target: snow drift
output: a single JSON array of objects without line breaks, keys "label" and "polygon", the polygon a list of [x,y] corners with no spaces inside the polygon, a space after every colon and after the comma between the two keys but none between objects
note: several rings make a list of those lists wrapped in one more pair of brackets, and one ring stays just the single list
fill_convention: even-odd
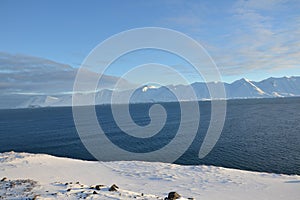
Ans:
[{"label": "snow drift", "polygon": [[[300,196],[300,176],[293,176],[274,174],[252,172],[211,166],[181,166],[173,164],[141,162],[133,161],[103,162],[97,162],[77,160],[66,158],[61,158],[48,155],[8,152],[0,154],[0,175],[1,179],[0,186],[0,196],[5,199],[24,199],[28,198],[43,199],[79,199],[81,198],[92,199],[164,199],[170,191],[175,191],[181,195],[183,199],[191,198],[205,200],[219,199],[226,200],[254,200],[276,199],[295,200]],[[109,191],[111,185],[116,184],[119,188],[115,191]]]}]

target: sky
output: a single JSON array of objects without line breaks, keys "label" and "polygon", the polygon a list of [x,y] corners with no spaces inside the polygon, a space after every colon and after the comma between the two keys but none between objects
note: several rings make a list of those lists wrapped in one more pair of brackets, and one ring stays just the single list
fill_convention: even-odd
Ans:
[{"label": "sky", "polygon": [[[69,0],[0,0],[0,75],[10,80],[25,72],[30,77],[55,70],[52,65],[46,65],[50,62],[62,67],[51,76],[52,80],[57,72],[65,71],[66,65],[72,69],[78,68],[86,57],[97,45],[113,35],[133,28],[152,27],[160,27],[172,29],[179,31],[194,39],[203,46],[219,68],[223,81],[230,82],[242,78],[258,81],[269,77],[300,76],[300,0],[217,0],[197,1],[171,0],[155,0],[151,1],[141,0],[113,0],[109,1],[77,0],[73,1]],[[146,50],[130,54],[117,60],[106,72],[107,75],[116,76],[121,76],[138,64],[153,62],[161,63],[172,66],[186,77],[189,82],[201,81],[201,78],[185,60],[169,53],[155,50]],[[152,73],[165,78],[167,83],[178,84],[170,75],[157,72]],[[39,70],[31,70],[36,60],[39,60]],[[18,60],[18,64],[10,67],[11,59]],[[1,82],[0,89],[5,86]],[[43,81],[48,80],[45,75]],[[19,77],[18,81],[25,81]],[[64,79],[60,77],[60,82]]]}]

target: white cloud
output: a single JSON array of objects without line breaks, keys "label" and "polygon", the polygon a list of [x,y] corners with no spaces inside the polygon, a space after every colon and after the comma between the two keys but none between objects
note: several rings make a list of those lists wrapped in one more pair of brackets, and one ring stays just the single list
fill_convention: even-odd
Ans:
[{"label": "white cloud", "polygon": [[[277,70],[289,68],[295,68],[299,67],[298,59],[294,53],[300,51],[300,37],[299,33],[300,29],[300,25],[297,21],[300,16],[291,16],[289,22],[279,18],[283,15],[276,14],[280,11],[287,9],[286,5],[287,1],[273,0],[275,1],[257,1],[251,0],[249,1],[238,1],[233,7],[233,22],[236,26],[236,28],[228,38],[228,44],[211,53],[216,55],[216,61],[218,65],[222,67],[223,74],[231,75],[236,74],[245,73],[256,70],[263,70],[267,72],[271,70]],[[285,17],[289,17],[288,14],[282,16]],[[269,13],[270,9],[273,13]]]},{"label": "white cloud", "polygon": [[238,10],[244,9],[249,10],[266,10],[281,9],[284,4],[289,2],[289,0],[239,0],[235,2],[234,7],[235,8]]},{"label": "white cloud", "polygon": [[299,69],[299,63],[300,41],[300,14],[298,11],[300,8],[300,2],[297,0],[238,0],[229,6],[229,3],[220,5],[206,4],[202,2],[183,2],[175,5],[179,13],[166,19],[172,25],[194,37],[205,47],[221,70],[223,75],[243,75],[253,71],[269,73],[272,70]]}]

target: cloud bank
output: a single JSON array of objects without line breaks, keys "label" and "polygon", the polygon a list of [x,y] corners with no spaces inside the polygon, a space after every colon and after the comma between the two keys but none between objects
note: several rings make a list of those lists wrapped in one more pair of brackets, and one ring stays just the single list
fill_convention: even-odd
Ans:
[{"label": "cloud bank", "polygon": [[[71,93],[73,90],[73,86],[77,71],[78,70],[68,65],[63,64],[52,61],[47,59],[24,55],[19,54],[15,55],[3,52],[0,52],[0,89],[1,95],[11,95],[15,94],[30,95],[37,95],[41,94],[45,95],[50,94],[60,94]],[[111,76],[104,76],[99,85],[98,90],[105,88],[112,88],[118,79],[117,77]],[[90,71],[86,71],[86,77],[98,77],[99,74]],[[130,84],[126,81],[122,80],[124,84]]]}]

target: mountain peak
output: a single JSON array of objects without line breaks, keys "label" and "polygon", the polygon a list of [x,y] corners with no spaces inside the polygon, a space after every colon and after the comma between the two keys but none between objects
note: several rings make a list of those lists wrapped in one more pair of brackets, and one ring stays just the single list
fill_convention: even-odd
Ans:
[{"label": "mountain peak", "polygon": [[142,91],[145,92],[149,89],[154,89],[158,88],[158,86],[150,85],[146,85],[142,87]]},{"label": "mountain peak", "polygon": [[246,78],[241,78],[240,81],[246,82],[250,82],[252,81]]}]

